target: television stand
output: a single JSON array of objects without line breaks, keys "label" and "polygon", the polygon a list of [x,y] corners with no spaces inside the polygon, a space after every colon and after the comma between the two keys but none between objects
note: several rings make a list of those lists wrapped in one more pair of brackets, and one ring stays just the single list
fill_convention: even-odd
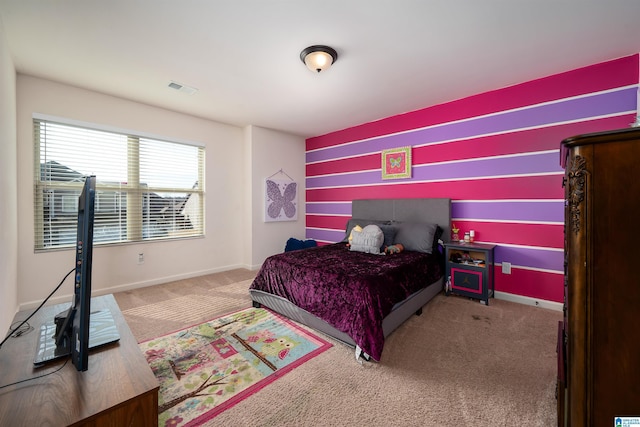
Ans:
[{"label": "television stand", "polygon": [[[0,348],[0,386],[31,378],[35,379],[0,389],[0,425],[23,426],[48,425],[76,425],[89,424],[95,426],[158,426],[158,393],[159,385],[125,320],[112,294],[91,299],[91,309],[96,310],[108,310],[112,315],[121,340],[90,350],[88,371],[77,371],[74,365],[67,359],[52,360],[43,367],[36,367],[33,363],[39,331],[35,330],[16,338],[11,338]],[[44,307],[28,321],[36,327],[69,307],[70,303]],[[33,310],[16,313],[14,321],[24,320]]]}]

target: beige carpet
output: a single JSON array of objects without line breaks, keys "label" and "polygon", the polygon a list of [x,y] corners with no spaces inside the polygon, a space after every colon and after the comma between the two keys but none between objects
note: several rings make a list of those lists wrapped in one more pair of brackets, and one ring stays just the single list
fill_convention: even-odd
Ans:
[{"label": "beige carpet", "polygon": [[[562,318],[559,312],[492,299],[489,307],[465,298],[439,295],[425,306],[422,316],[413,316],[387,339],[380,363],[356,363],[353,349],[334,341],[334,347],[291,372],[212,420],[206,425],[263,426],[344,426],[365,425],[388,426],[552,426],[556,424],[556,408],[555,391],[557,322]],[[141,341],[251,305],[247,290],[255,273],[247,270],[235,270],[191,279],[114,294],[135,337]]]}]

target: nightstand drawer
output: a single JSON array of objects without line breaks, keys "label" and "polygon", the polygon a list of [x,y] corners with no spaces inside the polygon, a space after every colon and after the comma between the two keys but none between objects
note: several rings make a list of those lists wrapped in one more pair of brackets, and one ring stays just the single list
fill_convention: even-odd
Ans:
[{"label": "nightstand drawer", "polygon": [[473,271],[469,268],[463,269],[451,267],[451,287],[454,292],[470,292],[479,295],[483,295],[483,273],[480,271]]}]

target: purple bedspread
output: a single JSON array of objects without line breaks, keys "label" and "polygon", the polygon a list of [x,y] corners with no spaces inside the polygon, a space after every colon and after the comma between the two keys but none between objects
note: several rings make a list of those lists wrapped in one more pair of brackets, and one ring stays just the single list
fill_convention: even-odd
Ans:
[{"label": "purple bedspread", "polygon": [[384,342],[382,319],[391,312],[393,306],[415,292],[434,282],[443,275],[442,258],[440,254],[431,255],[409,251],[391,255],[375,255],[349,251],[344,243],[336,243],[315,248],[286,252],[272,256],[265,260],[250,288],[278,295],[329,323],[337,329],[347,334],[367,353],[376,361],[380,360]]}]

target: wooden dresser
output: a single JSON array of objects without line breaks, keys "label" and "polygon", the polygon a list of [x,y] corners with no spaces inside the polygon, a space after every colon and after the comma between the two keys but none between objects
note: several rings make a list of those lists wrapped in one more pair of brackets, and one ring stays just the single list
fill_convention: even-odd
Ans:
[{"label": "wooden dresser", "polygon": [[558,353],[558,425],[579,427],[592,426],[614,426],[614,417],[640,417],[640,128],[630,128],[618,131],[576,136],[563,141],[561,145],[561,164],[565,170],[565,292],[564,319],[559,328]]}]

